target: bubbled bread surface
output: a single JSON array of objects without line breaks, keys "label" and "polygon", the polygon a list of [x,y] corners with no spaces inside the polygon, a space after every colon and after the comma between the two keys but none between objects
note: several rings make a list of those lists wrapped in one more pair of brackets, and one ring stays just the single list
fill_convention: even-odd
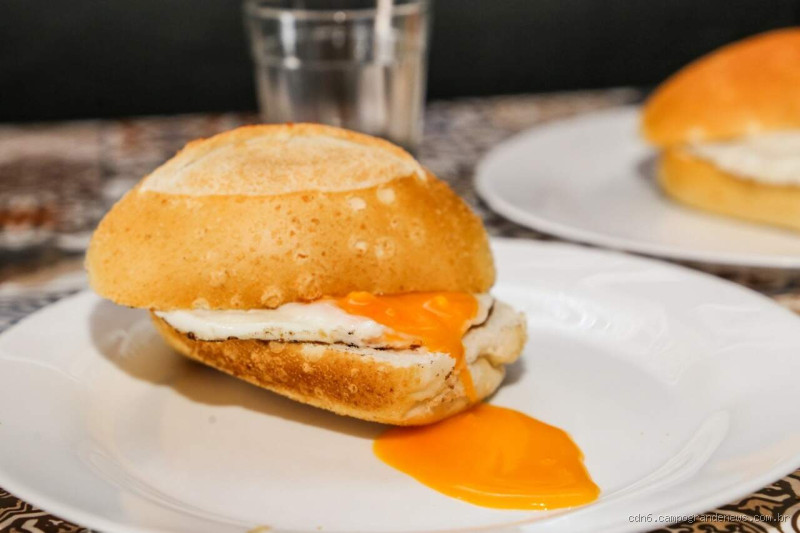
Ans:
[{"label": "bubbled bread surface", "polygon": [[[409,154],[386,142],[326,126],[252,126],[194,142],[133,189],[104,217],[94,235],[86,257],[91,285],[101,295],[123,305],[160,310],[201,308],[212,309],[272,308],[293,301],[306,301],[358,291],[387,294],[415,291],[461,291],[475,293],[487,292],[494,280],[494,268],[486,234],[480,221],[447,185],[422,170]],[[278,157],[273,169],[270,156],[293,135],[303,138],[301,152]],[[358,145],[336,155],[328,151],[340,141]],[[357,165],[346,156],[367,151]],[[298,155],[308,150],[319,159]]]}]

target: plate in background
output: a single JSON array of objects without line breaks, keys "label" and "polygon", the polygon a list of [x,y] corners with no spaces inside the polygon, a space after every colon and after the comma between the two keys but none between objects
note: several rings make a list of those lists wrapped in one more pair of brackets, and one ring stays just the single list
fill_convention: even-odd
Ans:
[{"label": "plate in background", "polygon": [[628,517],[641,514],[690,515],[724,504],[764,486],[800,465],[800,390],[795,381],[800,372],[800,319],[758,294],[710,276],[651,260],[561,244],[500,240],[494,242],[500,280],[494,293],[527,312],[530,338],[521,363],[511,368],[505,386],[490,400],[493,404],[515,408],[567,430],[585,453],[587,468],[603,491],[598,502],[573,510],[550,512],[506,511],[481,508],[441,495],[380,462],[371,454],[372,439],[383,426],[338,416],[288,400],[192,362],[172,352],[155,333],[146,312],[114,306],[87,291],[35,313],[0,336],[0,486],[42,508],[87,527],[108,532],[168,531],[241,533],[262,525],[274,531],[435,531],[469,528],[539,532],[584,532],[640,530],[644,525]]},{"label": "plate in background", "polygon": [[655,150],[644,143],[638,132],[639,107],[623,107],[584,115],[534,128],[505,141],[489,152],[477,167],[476,186],[479,193],[491,208],[512,221],[561,238],[607,247],[674,259],[743,266],[779,268],[800,268],[800,236],[786,230],[753,224],[692,209],[673,202],[662,195],[654,179]]}]

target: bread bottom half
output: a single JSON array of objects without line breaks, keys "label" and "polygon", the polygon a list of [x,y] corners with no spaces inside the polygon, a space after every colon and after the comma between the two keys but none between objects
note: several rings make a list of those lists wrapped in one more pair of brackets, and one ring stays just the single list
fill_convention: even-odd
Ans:
[{"label": "bread bottom half", "polygon": [[298,401],[348,416],[394,425],[418,425],[432,423],[463,410],[494,392],[505,377],[505,365],[518,359],[526,339],[525,317],[501,302],[496,302],[486,322],[470,330],[464,337],[466,368],[471,374],[477,398],[468,398],[453,358],[447,354],[429,352],[422,350],[384,350],[354,347],[342,344],[330,344],[231,339],[218,341],[197,340],[175,329],[162,319],[150,313],[158,331],[171,346],[181,354],[251,383]]},{"label": "bread bottom half", "polygon": [[667,195],[680,202],[696,208],[749,221],[778,226],[800,232],[800,187],[766,184],[742,178],[721,169],[709,162],[695,156],[684,148],[676,147],[666,150],[661,156],[658,169],[658,182]]}]

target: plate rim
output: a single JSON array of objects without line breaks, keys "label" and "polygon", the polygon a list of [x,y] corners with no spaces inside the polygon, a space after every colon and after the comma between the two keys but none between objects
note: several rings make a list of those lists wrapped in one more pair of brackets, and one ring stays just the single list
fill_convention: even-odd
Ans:
[{"label": "plate rim", "polygon": [[560,238],[576,242],[618,251],[643,254],[652,258],[695,262],[718,265],[793,270],[800,268],[800,256],[770,256],[745,254],[734,252],[706,252],[695,250],[688,250],[672,245],[661,245],[596,232],[553,221],[532,211],[518,207],[501,195],[492,185],[492,178],[487,168],[504,155],[526,141],[531,136],[539,135],[551,127],[594,119],[601,116],[627,115],[640,112],[641,105],[631,104],[579,114],[559,120],[537,125],[517,133],[495,145],[481,157],[475,168],[473,175],[473,183],[480,198],[496,213],[522,226]]},{"label": "plate rim", "polygon": [[[71,522],[80,527],[95,531],[129,533],[175,533],[164,529],[145,528],[107,519],[99,515],[86,511],[79,507],[63,503],[44,494],[21,479],[12,476],[8,476],[0,460],[0,487],[12,496],[57,517]],[[103,299],[90,288],[85,288],[42,307],[27,315],[0,332],[0,341],[9,333],[16,329],[26,322],[37,319],[39,314],[58,306],[68,306],[70,302],[88,298]],[[3,360],[0,356],[0,365]]]},{"label": "plate rim", "polygon": [[[694,277],[703,278],[705,282],[738,292],[759,300],[800,323],[800,317],[763,294],[726,279],[680,265],[606,249],[599,249],[568,243],[543,241],[521,238],[492,237],[490,241],[493,251],[502,247],[521,248],[545,248],[580,254],[601,255],[608,259],[619,259],[636,264],[677,272]],[[166,533],[173,530],[152,528],[116,521],[49,497],[19,478],[8,476],[0,461],[0,486],[12,495],[47,512],[93,530],[126,533]],[[691,498],[692,503],[678,509],[671,507],[662,508],[657,513],[684,516],[695,515],[710,511],[739,499],[767,486],[800,468],[800,446],[792,457],[759,474],[747,482],[735,485],[702,498]],[[30,314],[0,333],[0,340],[26,322],[36,320],[39,314],[60,306],[69,306],[72,301],[84,299],[103,300],[90,289],[84,289],[41,308]],[[521,531],[536,530],[541,524],[583,512],[583,507],[578,507],[544,521],[518,522],[499,527],[489,526],[475,531]],[[668,526],[668,522],[648,524],[630,523],[621,519],[609,524],[608,528],[597,531],[638,531],[644,528]]]}]

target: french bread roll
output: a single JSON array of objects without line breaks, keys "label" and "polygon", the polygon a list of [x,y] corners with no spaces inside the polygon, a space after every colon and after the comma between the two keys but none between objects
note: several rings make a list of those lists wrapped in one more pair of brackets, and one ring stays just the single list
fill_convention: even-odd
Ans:
[{"label": "french bread roll", "polygon": [[[444,184],[398,147],[380,139],[323,125],[292,124],[245,127],[192,143],[144,179],[110,210],[93,235],[85,261],[94,291],[121,305],[149,309],[157,329],[171,346],[188,357],[285,396],[344,415],[393,424],[427,424],[464,409],[491,394],[503,379],[505,365],[517,359],[525,340],[525,318],[501,302],[489,299],[492,307],[462,335],[464,354],[446,353],[416,341],[398,348],[329,340],[333,335],[314,336],[313,326],[303,327],[304,341],[292,341],[293,330],[276,339],[259,330],[256,338],[229,336],[203,338],[168,321],[176,312],[191,318],[199,313],[212,322],[222,314],[274,310],[258,316],[283,316],[284,310],[301,304],[320,313],[316,328],[337,320],[338,332],[349,323],[345,311],[323,310],[327,304],[354,292],[375,295],[487,293],[496,277],[487,237],[479,218]],[[293,307],[292,324],[306,316]],[[398,333],[389,329],[384,333],[396,341]],[[268,331],[290,327],[276,322]]]}]

